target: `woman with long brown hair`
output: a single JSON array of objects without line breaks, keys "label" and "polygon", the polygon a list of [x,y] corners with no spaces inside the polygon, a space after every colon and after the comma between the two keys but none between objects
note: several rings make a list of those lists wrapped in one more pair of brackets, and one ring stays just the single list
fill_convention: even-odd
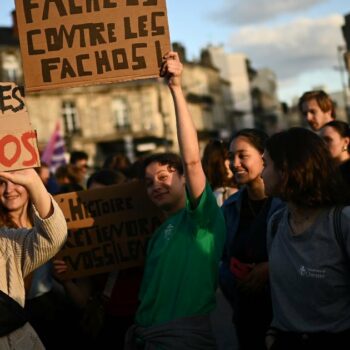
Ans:
[{"label": "woman with long brown hair", "polygon": [[324,349],[348,349],[350,340],[350,272],[349,267],[350,245],[350,207],[342,207],[346,197],[346,191],[340,175],[323,140],[313,132],[302,128],[294,128],[274,135],[267,141],[264,156],[265,167],[262,176],[264,180],[266,193],[280,198],[286,202],[287,206],[272,217],[269,224],[269,258],[270,280],[273,309],[273,319],[266,338],[268,349],[280,350],[299,349],[317,350]]},{"label": "woman with long brown hair", "polygon": [[[0,325],[0,349],[20,349],[37,350],[44,349],[42,342],[29,323],[23,309],[25,298],[24,278],[29,275],[32,271],[50,259],[60,249],[67,235],[67,226],[62,212],[47,191],[39,176],[33,168],[17,171],[0,173],[0,189],[2,200],[6,203],[6,207],[12,210],[20,209],[16,218],[3,219],[3,225],[0,230],[0,296],[1,300]],[[30,201],[30,216],[26,215]],[[4,211],[3,207],[0,212]]]}]

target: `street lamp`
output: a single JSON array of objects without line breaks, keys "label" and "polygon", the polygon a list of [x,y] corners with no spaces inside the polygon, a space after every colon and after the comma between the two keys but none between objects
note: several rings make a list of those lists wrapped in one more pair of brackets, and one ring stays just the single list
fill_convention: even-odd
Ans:
[{"label": "street lamp", "polygon": [[344,66],[343,54],[346,52],[346,48],[344,46],[338,45],[337,48],[338,58],[338,62],[339,66],[336,68],[338,68],[340,72],[342,88],[344,102],[346,117],[347,115],[348,122],[350,122],[349,108],[348,105],[348,98],[346,80],[344,73],[345,73],[346,69]]}]

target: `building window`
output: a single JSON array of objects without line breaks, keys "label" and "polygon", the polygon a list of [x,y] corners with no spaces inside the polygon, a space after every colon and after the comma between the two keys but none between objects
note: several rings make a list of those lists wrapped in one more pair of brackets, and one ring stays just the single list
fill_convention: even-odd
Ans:
[{"label": "building window", "polygon": [[72,134],[80,132],[80,125],[77,113],[76,106],[74,101],[63,101],[62,104],[62,115],[64,122],[65,130],[66,134]]},{"label": "building window", "polygon": [[142,93],[140,97],[141,99],[141,105],[142,117],[143,115],[142,122],[141,120],[143,130],[149,132],[155,129],[154,121],[152,117],[154,114],[152,108],[152,102],[151,98],[152,98],[151,94],[150,94],[146,92]]},{"label": "building window", "polygon": [[4,56],[3,63],[3,80],[6,81],[12,82],[16,82],[19,80],[20,74],[20,65],[15,55],[13,54],[7,54]]},{"label": "building window", "polygon": [[127,104],[125,100],[120,98],[115,98],[112,102],[112,110],[115,126],[115,128],[119,131],[130,131],[130,123],[128,109]]}]

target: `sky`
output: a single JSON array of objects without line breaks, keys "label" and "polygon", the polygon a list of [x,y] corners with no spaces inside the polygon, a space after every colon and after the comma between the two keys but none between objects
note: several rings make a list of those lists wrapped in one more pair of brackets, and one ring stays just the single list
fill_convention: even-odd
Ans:
[{"label": "sky", "polygon": [[[304,91],[319,87],[324,87],[328,93],[342,90],[342,79],[340,67],[344,68],[343,60],[339,61],[339,48],[345,45],[341,30],[345,15],[350,13],[350,1],[340,0],[167,0],[167,7],[171,42],[179,42],[184,45],[189,59],[198,59],[202,49],[209,45],[222,45],[227,53],[243,53],[250,59],[253,69],[268,68],[274,71],[277,77],[279,98],[283,101],[290,103],[292,99],[301,95]],[[14,7],[14,0],[0,0],[0,26],[11,26],[11,11]]]}]

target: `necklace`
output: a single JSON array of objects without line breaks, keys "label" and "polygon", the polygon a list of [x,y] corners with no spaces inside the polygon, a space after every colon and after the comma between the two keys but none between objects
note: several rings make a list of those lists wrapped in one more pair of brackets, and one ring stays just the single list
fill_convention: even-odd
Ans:
[{"label": "necklace", "polygon": [[314,210],[313,210],[307,214],[301,215],[296,215],[294,212],[294,216],[289,210],[288,215],[288,217],[289,225],[293,234],[297,235],[303,232],[312,226],[313,222],[315,221],[319,214],[321,210],[320,209],[316,209]]}]

